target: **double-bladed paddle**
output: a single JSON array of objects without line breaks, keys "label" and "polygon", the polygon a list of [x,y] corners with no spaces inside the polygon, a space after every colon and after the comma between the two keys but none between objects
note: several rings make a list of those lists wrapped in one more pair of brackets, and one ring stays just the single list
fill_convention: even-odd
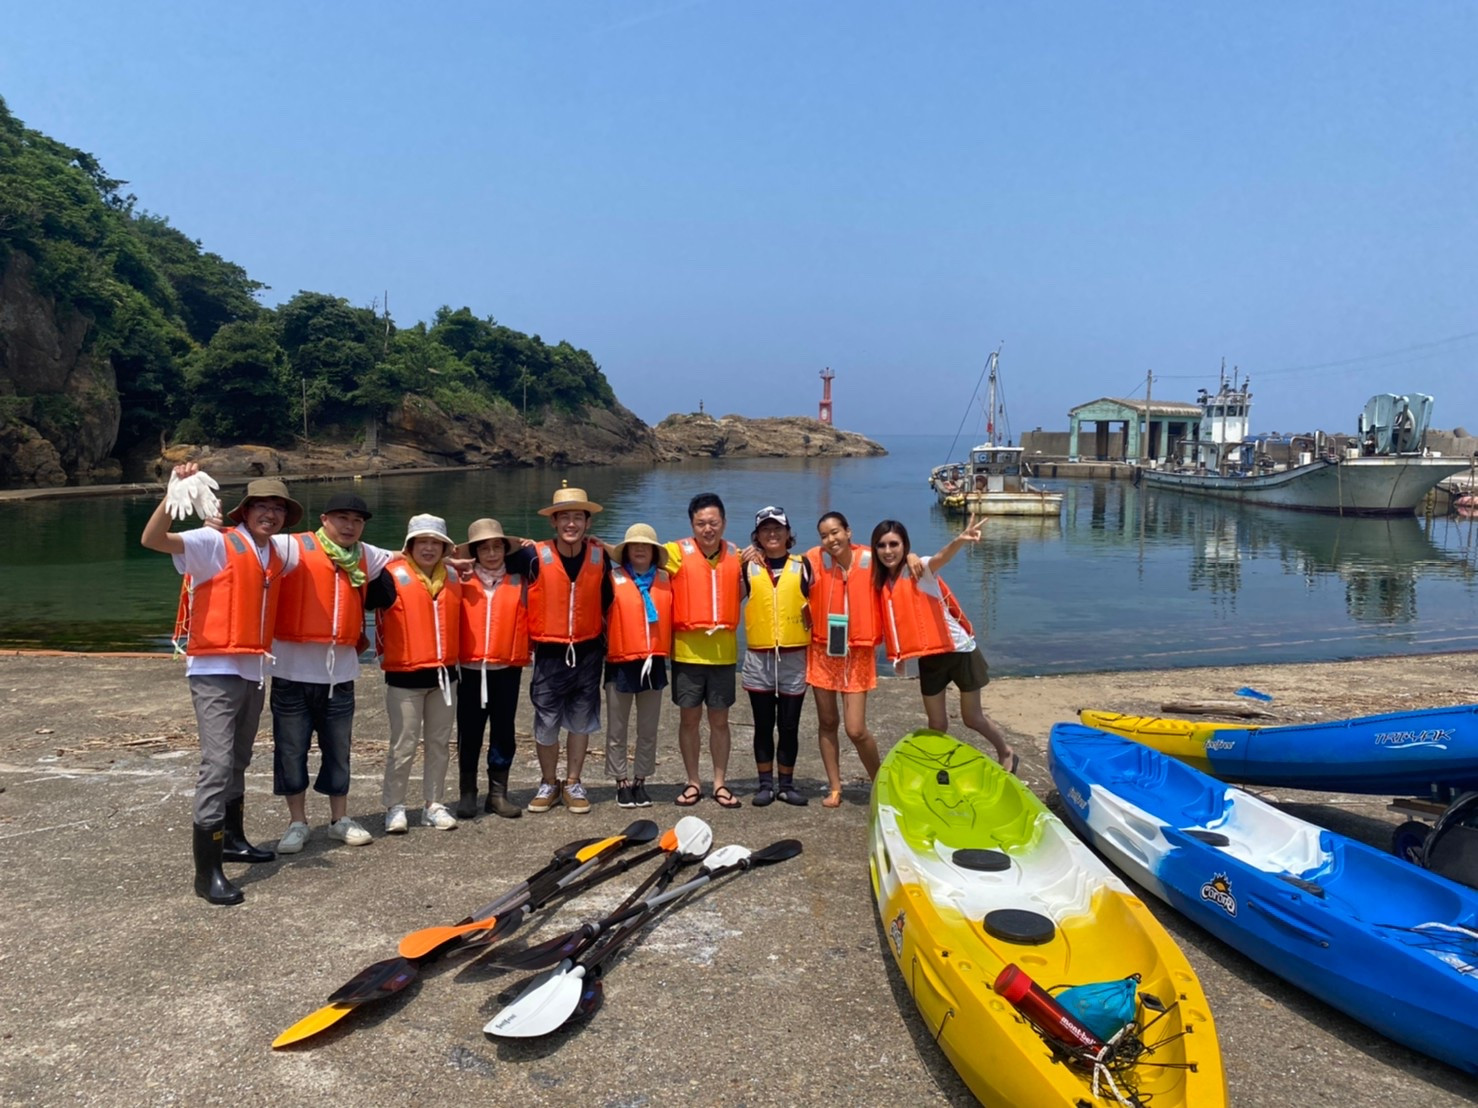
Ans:
[{"label": "double-bladed paddle", "polygon": [[[308,1014],[277,1036],[271,1045],[275,1049],[295,1044],[313,1036],[333,1025],[360,1005],[387,997],[404,989],[419,976],[419,967],[439,957],[451,945],[449,940],[440,943],[418,946],[412,954],[405,953],[403,944],[400,956],[379,961],[363,969],[331,995],[327,1004]],[[518,904],[534,891],[546,899],[548,894],[542,890],[568,872],[580,872],[583,860],[617,840],[623,846],[634,832],[635,841],[650,841],[657,833],[656,824],[644,819],[632,824],[623,835],[603,840],[581,839],[556,848],[552,861],[464,920],[464,924],[492,918]]]},{"label": "double-bladed paddle", "polygon": [[[662,889],[682,865],[700,859],[707,854],[712,842],[712,829],[700,817],[688,816],[680,819],[675,827],[661,835],[658,846],[635,857],[615,862],[608,868],[553,891],[551,895],[538,900],[530,899],[500,916],[494,928],[462,940],[463,945],[480,945],[514,930],[536,911],[546,906],[553,895],[569,896],[610,880],[633,868],[665,853],[670,855],[665,863],[645,879],[620,907],[625,908],[636,902],[653,884],[660,881]],[[506,966],[515,964],[520,950],[509,955],[499,951],[485,958],[492,963]],[[570,878],[578,876],[581,871],[577,870]]]},{"label": "double-bladed paddle", "polygon": [[[565,1023],[585,1003],[591,1011],[599,1002],[598,995],[586,1000],[585,978],[660,906],[685,896],[720,877],[793,858],[802,852],[802,843],[794,839],[780,841],[753,853],[740,846],[723,847],[708,856],[698,877],[619,910],[601,920],[594,921],[522,953],[521,965],[549,967],[532,979],[515,1000],[498,1013],[483,1027],[486,1034],[504,1037],[534,1037],[550,1033]],[[623,928],[596,948],[601,935]]]},{"label": "double-bladed paddle", "polygon": [[402,938],[397,946],[401,956],[414,959],[424,958],[458,940],[462,946],[475,945],[474,936],[496,930],[500,933],[508,927],[498,930],[499,916],[531,901],[546,900],[556,891],[626,847],[650,842],[658,836],[659,828],[655,822],[645,819],[633,822],[620,834],[592,842],[575,852],[572,858],[575,868],[567,872],[553,871],[526,883],[523,887],[456,925],[423,928]]}]

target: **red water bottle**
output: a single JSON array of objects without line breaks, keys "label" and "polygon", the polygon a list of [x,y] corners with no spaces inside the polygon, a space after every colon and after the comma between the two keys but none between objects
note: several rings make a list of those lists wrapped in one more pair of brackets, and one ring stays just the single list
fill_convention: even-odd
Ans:
[{"label": "red water bottle", "polygon": [[994,990],[1006,999],[1045,1036],[1068,1047],[1087,1050],[1095,1055],[1105,1047],[1101,1040],[1066,1011],[1054,997],[1035,983],[1027,974],[1014,964],[1008,964],[1000,973],[994,983]]}]

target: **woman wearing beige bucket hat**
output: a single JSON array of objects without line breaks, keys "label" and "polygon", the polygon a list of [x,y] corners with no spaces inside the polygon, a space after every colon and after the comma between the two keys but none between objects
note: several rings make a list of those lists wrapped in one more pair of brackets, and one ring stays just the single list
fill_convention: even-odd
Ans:
[{"label": "woman wearing beige bucket hat", "polygon": [[[282,532],[301,518],[302,508],[279,479],[251,481],[240,503],[228,513],[236,526],[226,531],[207,527],[172,533],[168,492],[146,524],[140,542],[148,549],[170,554],[184,581],[175,639],[186,655],[186,672],[197,720],[201,759],[193,806],[194,892],[215,905],[241,904],[245,894],[222,871],[222,861],[271,861],[274,853],[254,847],[244,836],[245,776],[265,700],[265,679],[281,593],[280,580],[298,566],[297,548]],[[176,486],[201,474],[198,466],[190,463],[175,467],[171,480]]]},{"label": "woman wearing beige bucket hat", "polygon": [[[645,807],[651,804],[644,782],[655,772],[657,737],[663,690],[667,685],[666,659],[671,649],[672,623],[672,590],[666,569],[667,553],[650,524],[638,523],[628,528],[622,542],[610,549],[613,600],[608,613],[605,683],[607,712],[606,771],[616,781],[618,804],[622,807]],[[637,730],[634,757],[628,760],[628,727],[633,704],[636,708]]]},{"label": "woman wearing beige bucket hat", "polygon": [[394,835],[408,830],[405,802],[417,746],[424,742],[423,791],[425,803],[421,824],[447,831],[458,823],[443,801],[455,709],[458,671],[461,586],[443,562],[454,549],[443,518],[423,513],[410,519],[401,553],[371,582],[365,605],[380,612],[376,621],[376,648],[386,680],[386,704],[391,732],[382,796],[386,811],[385,830]]},{"label": "woman wearing beige bucket hat", "polygon": [[476,817],[480,757],[485,729],[488,733],[487,775],[489,784],[484,811],[506,818],[519,818],[522,809],[507,799],[508,779],[516,748],[515,720],[523,668],[530,662],[527,604],[528,574],[509,571],[507,559],[524,541],[506,534],[498,520],[485,518],[470,524],[466,543],[458,548],[458,555],[473,558],[472,576],[463,583],[460,611],[460,687],[457,709],[459,796],[456,815],[463,820]]}]

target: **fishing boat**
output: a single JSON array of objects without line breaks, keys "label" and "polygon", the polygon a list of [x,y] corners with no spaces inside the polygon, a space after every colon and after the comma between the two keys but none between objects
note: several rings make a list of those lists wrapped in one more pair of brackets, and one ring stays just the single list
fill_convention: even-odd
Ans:
[{"label": "fishing boat", "polygon": [[[977,1099],[993,1108],[1057,1105],[1093,1108],[1102,1105],[1209,1108],[1227,1103],[1224,1071],[1209,1004],[1189,962],[1143,903],[1015,777],[980,752],[943,734],[920,729],[905,736],[888,754],[873,785],[870,876],[888,948],[930,1033]],[[1078,1001],[1122,989],[1112,1020]]]},{"label": "fishing boat", "polygon": [[1055,724],[1049,744],[1049,767],[1071,824],[1132,879],[1250,959],[1393,1040],[1473,1074],[1478,1067],[1478,892],[1290,815],[1146,746],[1075,723]]},{"label": "fishing boat", "polygon": [[1444,479],[1469,467],[1467,460],[1434,455],[1424,448],[1433,404],[1431,396],[1382,394],[1371,398],[1360,415],[1358,440],[1342,445],[1318,433],[1290,445],[1308,447],[1291,454],[1289,463],[1276,462],[1266,450],[1266,442],[1248,436],[1252,393],[1247,378],[1238,383],[1235,371],[1231,380],[1223,376],[1216,394],[1201,390],[1197,402],[1202,414],[1187,437],[1176,444],[1165,466],[1141,468],[1135,478],[1152,488],[1294,510],[1342,514],[1386,516],[1411,515],[1432,489]]},{"label": "fishing boat", "polygon": [[930,487],[935,491],[939,503],[947,512],[964,515],[1060,517],[1064,494],[1041,487],[1029,480],[1030,468],[1022,447],[995,442],[998,415],[1004,420],[1004,405],[998,401],[999,351],[994,351],[988,363],[989,384],[986,414],[986,441],[972,448],[963,460],[934,467],[929,478]]},{"label": "fishing boat", "polygon": [[1078,714],[1083,724],[1139,742],[1222,780],[1232,783],[1390,796],[1427,790],[1434,785],[1463,790],[1478,790],[1478,706],[1460,705],[1296,725],[1269,725],[1196,721],[1085,710]]}]

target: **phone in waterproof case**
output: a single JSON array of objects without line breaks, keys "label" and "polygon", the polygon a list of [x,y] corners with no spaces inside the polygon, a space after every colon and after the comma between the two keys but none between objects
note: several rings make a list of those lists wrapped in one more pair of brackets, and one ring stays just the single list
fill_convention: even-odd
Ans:
[{"label": "phone in waterproof case", "polygon": [[833,614],[828,616],[827,655],[833,657],[845,657],[848,651],[848,617],[844,614]]}]

